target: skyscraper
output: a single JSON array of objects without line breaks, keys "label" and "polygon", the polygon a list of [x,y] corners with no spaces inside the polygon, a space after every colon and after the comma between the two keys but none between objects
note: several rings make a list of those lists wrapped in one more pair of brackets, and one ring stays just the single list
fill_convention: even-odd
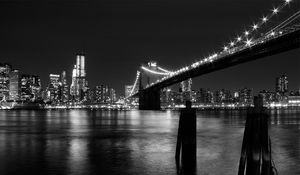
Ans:
[{"label": "skyscraper", "polygon": [[275,83],[276,88],[276,92],[282,95],[287,92],[288,92],[288,79],[286,75],[284,74],[281,76],[276,78],[276,85]]},{"label": "skyscraper", "polygon": [[34,100],[35,96],[34,92],[35,93],[38,93],[33,91],[37,89],[38,89],[39,83],[37,83],[41,81],[37,79],[40,79],[36,76],[34,76],[26,74],[22,74],[21,77],[21,100],[24,101],[29,101]]},{"label": "skyscraper", "polygon": [[48,100],[52,101],[53,102],[59,102],[61,99],[61,85],[62,85],[60,81],[60,75],[58,74],[50,74],[49,77],[50,80],[49,83],[47,90],[47,96]]},{"label": "skyscraper", "polygon": [[0,100],[7,100],[9,97],[9,74],[12,68],[11,65],[7,64],[0,64]]},{"label": "skyscraper", "polygon": [[117,98],[115,89],[111,88],[110,89],[110,102],[113,103],[117,101]]},{"label": "skyscraper", "polygon": [[61,99],[63,103],[64,101],[64,103],[68,101],[69,97],[69,90],[67,82],[66,73],[66,71],[63,71],[61,75]]},{"label": "skyscraper", "polygon": [[192,80],[190,77],[188,80],[184,81],[183,80],[180,84],[179,92],[183,93],[182,94],[182,100],[183,104],[186,100],[191,100],[192,84]]},{"label": "skyscraper", "polygon": [[41,98],[41,81],[39,76],[37,75],[31,75],[30,80],[31,78],[31,82],[30,89],[31,87],[32,100],[36,100],[40,98]]},{"label": "skyscraper", "polygon": [[19,70],[12,70],[9,75],[9,99],[15,101],[20,100],[21,91],[21,87],[20,80],[21,79]]},{"label": "skyscraper", "polygon": [[247,88],[244,88],[240,90],[239,93],[239,101],[244,104],[247,105],[251,105],[253,101],[253,99],[252,90]]},{"label": "skyscraper", "polygon": [[85,63],[85,56],[81,54],[77,54],[76,57],[76,66],[75,64],[73,69],[72,76],[72,83],[70,87],[70,93],[72,97],[75,101],[82,101],[85,97],[86,91],[88,90],[86,78]]}]

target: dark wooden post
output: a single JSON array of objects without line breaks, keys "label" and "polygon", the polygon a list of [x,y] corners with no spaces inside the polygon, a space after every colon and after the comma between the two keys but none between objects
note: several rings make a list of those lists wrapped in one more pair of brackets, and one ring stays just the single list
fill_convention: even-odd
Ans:
[{"label": "dark wooden post", "polygon": [[250,108],[248,111],[243,140],[242,146],[242,150],[240,159],[238,175],[274,175],[272,164],[271,153],[271,144],[268,132],[268,119],[269,117],[266,110],[263,106],[263,102],[261,97],[254,97],[254,108]]},{"label": "dark wooden post", "polygon": [[176,156],[175,154],[176,163],[177,167],[181,169],[182,171],[187,172],[194,173],[196,168],[196,159],[197,154],[196,149],[197,149],[196,140],[196,110],[191,108],[191,102],[187,100],[186,104],[186,108],[181,110],[181,112],[179,122],[178,133],[177,137]]}]

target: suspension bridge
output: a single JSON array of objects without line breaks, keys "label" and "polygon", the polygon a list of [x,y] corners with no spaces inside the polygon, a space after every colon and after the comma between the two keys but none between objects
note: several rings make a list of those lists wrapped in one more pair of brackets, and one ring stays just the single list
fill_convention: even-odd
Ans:
[{"label": "suspension bridge", "polygon": [[[264,16],[242,33],[231,41],[220,50],[189,65],[172,71],[163,68],[159,66],[154,62],[150,62],[146,64],[141,64],[137,71],[136,78],[129,96],[125,98],[139,98],[139,109],[144,110],[160,110],[160,91],[164,88],[188,79],[240,64],[288,51],[299,48],[300,46],[300,13],[299,4],[290,0],[284,0],[277,7],[273,8],[268,15]],[[280,15],[280,13],[283,9],[288,8],[294,4],[298,5],[297,9],[291,13],[288,17],[280,21],[274,21],[274,17]],[[151,81],[149,74],[156,75],[156,79]],[[271,20],[273,25],[267,25]]]}]

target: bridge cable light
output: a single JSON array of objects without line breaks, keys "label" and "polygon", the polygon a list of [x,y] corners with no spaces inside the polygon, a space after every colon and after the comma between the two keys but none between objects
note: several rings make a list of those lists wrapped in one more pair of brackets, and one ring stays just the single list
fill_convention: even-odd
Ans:
[{"label": "bridge cable light", "polygon": [[263,23],[265,23],[269,20],[268,19],[267,17],[263,17],[262,20]]},{"label": "bridge cable light", "polygon": [[125,98],[127,98],[133,95],[135,89],[139,79],[140,75],[140,71],[137,71],[136,79],[132,88],[129,96],[127,97]]},{"label": "bridge cable light", "polygon": [[258,29],[258,25],[256,24],[255,24],[251,27],[253,27],[253,30],[257,30]]},{"label": "bridge cable light", "polygon": [[285,3],[288,4],[293,0],[285,0]]},{"label": "bridge cable light", "polygon": [[277,8],[275,8],[272,10],[273,14],[277,14],[279,11],[279,9]]},{"label": "bridge cable light", "polygon": [[168,75],[171,73],[168,73],[158,72],[147,68],[143,66],[141,66],[142,69],[150,73],[158,75]]},{"label": "bridge cable light", "polygon": [[157,67],[158,69],[166,73],[172,73],[172,71],[169,71],[158,66]]},{"label": "bridge cable light", "polygon": [[250,34],[249,31],[245,31],[244,33],[246,37],[247,36]]},{"label": "bridge cable light", "polygon": [[[279,7],[271,9],[272,13],[266,16],[262,17],[260,22],[257,23],[252,26],[252,31],[251,29],[247,30],[243,33],[243,35],[237,37],[234,41],[235,42],[230,42],[229,46],[224,46],[223,49],[225,51],[229,50],[230,46],[234,46],[238,43],[243,41],[244,42],[246,46],[251,46],[256,43],[258,42],[252,40],[254,39],[252,38],[249,39],[249,35],[256,34],[257,29],[261,28],[262,25],[268,21],[275,15],[279,13],[283,8],[289,4],[293,0],[284,0],[284,4],[283,2]],[[161,70],[159,70],[164,72],[157,72],[149,69],[145,71],[160,75],[167,75],[160,80],[163,80],[169,78],[169,76],[173,76],[183,72],[190,69],[188,68],[190,67],[185,67],[169,73],[167,71]],[[195,63],[189,68],[193,68],[199,65],[204,64],[205,64],[215,58],[217,58],[218,54],[214,57],[212,56],[206,57],[196,63]],[[264,36],[269,36],[267,35],[275,36],[275,35],[278,31],[273,29],[272,30],[264,34]],[[283,27],[287,25],[285,23]],[[154,84],[152,82],[150,86]],[[144,70],[148,68],[143,67],[145,68]],[[282,28],[281,26],[280,29]]]},{"label": "bridge cable light", "polygon": [[246,43],[246,46],[251,46],[253,44],[252,39],[247,39],[245,43]]}]

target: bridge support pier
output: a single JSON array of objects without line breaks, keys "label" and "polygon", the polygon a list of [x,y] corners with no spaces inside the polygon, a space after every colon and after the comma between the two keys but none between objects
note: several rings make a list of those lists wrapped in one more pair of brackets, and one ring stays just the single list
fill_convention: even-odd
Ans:
[{"label": "bridge support pier", "polygon": [[254,99],[255,107],[249,110],[245,127],[241,156],[240,159],[238,175],[274,175],[274,168],[272,164],[271,149],[271,141],[268,132],[268,120],[269,116],[267,114],[266,110],[263,106],[262,98],[256,97]]},{"label": "bridge support pier", "polygon": [[141,90],[139,93],[139,109],[142,110],[159,110],[161,109],[160,102],[160,90]]}]

